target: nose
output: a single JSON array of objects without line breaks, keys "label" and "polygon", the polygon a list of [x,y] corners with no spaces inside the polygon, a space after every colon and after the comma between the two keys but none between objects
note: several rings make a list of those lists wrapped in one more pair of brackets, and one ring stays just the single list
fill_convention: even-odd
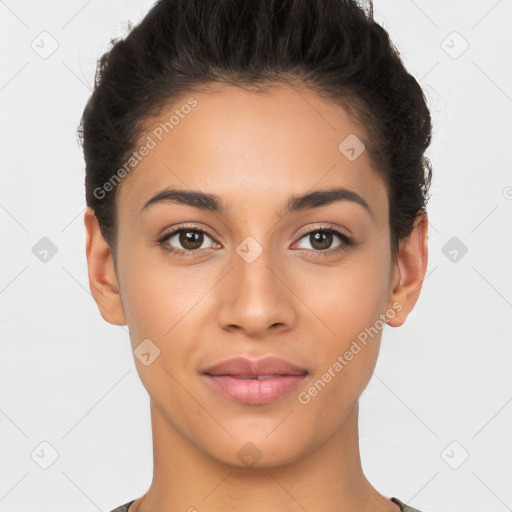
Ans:
[{"label": "nose", "polygon": [[272,256],[270,250],[264,250],[254,261],[244,258],[237,253],[233,254],[233,267],[228,276],[229,284],[221,289],[221,305],[218,311],[218,320],[221,327],[226,330],[235,331],[242,331],[249,337],[265,337],[270,331],[275,332],[287,330],[292,327],[296,319],[296,309],[294,303],[294,295],[282,263]]}]

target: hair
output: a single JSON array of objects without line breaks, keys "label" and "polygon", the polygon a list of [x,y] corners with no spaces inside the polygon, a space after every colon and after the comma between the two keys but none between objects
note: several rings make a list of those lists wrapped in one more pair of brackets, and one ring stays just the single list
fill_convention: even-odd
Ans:
[{"label": "hair", "polygon": [[86,167],[85,183],[87,204],[94,212],[105,240],[116,254],[116,186],[106,186],[131,155],[142,136],[149,120],[186,95],[219,84],[232,85],[259,93],[277,83],[300,84],[344,108],[364,134],[373,167],[382,177],[387,189],[392,253],[396,254],[401,240],[410,234],[416,217],[426,209],[432,172],[430,161],[424,154],[431,141],[431,118],[422,89],[413,76],[407,72],[386,30],[374,21],[371,0],[365,9],[352,0],[160,0],[155,3],[145,17],[123,38],[111,39],[111,49],[98,59],[94,89],[85,107],[78,129],[79,140],[83,148]]}]

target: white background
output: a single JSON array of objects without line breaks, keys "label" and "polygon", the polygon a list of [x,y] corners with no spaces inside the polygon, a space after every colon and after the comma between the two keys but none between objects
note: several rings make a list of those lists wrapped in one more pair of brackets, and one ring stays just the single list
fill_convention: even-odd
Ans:
[{"label": "white background", "polygon": [[[145,493],[152,478],[152,452],[148,396],[136,372],[126,327],[108,325],[100,315],[88,287],[83,219],[85,205],[83,157],[75,133],[94,79],[96,59],[107,50],[111,38],[123,34],[127,21],[138,22],[152,5],[150,0],[96,0],[48,1],[2,0],[0,4],[1,67],[0,71],[1,153],[0,221],[2,256],[0,268],[0,512],[108,511]],[[512,136],[511,1],[375,0],[376,19],[388,30],[407,66],[423,86],[433,116],[434,140],[428,154],[435,170],[429,206],[430,224],[428,273],[419,302],[403,327],[385,329],[380,357],[373,378],[361,399],[361,450],[363,467],[371,483],[385,496],[395,496],[425,512],[512,511],[512,371],[512,282],[510,269],[512,242]],[[44,263],[31,250],[43,236],[55,243],[58,252]],[[48,52],[54,38],[59,48],[44,59],[30,46],[44,46]],[[467,254],[449,252],[452,236],[467,247]],[[52,448],[42,442],[49,443],[59,456],[46,470],[39,465],[51,460]]]}]

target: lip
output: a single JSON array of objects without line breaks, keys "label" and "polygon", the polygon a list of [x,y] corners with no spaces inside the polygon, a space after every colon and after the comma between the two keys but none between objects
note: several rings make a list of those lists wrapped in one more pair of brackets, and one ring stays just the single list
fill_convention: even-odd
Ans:
[{"label": "lip", "polygon": [[[212,388],[223,395],[237,402],[253,405],[262,405],[274,402],[284,397],[300,386],[307,377],[308,371],[283,359],[272,357],[266,357],[256,361],[241,357],[236,357],[221,362],[202,372],[204,377]],[[270,378],[258,379],[258,377],[271,376]]]},{"label": "lip", "polygon": [[307,373],[306,370],[285,360],[280,358],[267,356],[258,360],[253,360],[243,357],[236,357],[228,359],[206,369],[203,373],[216,376],[221,375],[242,376],[265,375],[303,375]]}]

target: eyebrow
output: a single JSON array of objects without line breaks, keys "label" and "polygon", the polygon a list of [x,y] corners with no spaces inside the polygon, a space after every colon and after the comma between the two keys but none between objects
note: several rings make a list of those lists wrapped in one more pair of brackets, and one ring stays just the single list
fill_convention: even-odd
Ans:
[{"label": "eyebrow", "polygon": [[[297,196],[292,196],[288,201],[284,208],[277,214],[281,217],[290,213],[295,213],[309,209],[322,207],[336,202],[349,201],[357,204],[363,207],[370,215],[373,219],[373,214],[367,202],[357,193],[343,187],[337,188],[318,190]],[[160,203],[174,203],[181,204],[221,214],[227,214],[229,210],[228,206],[217,195],[199,191],[181,190],[168,188],[161,191],[146,201],[141,210],[141,213],[153,205]]]}]

